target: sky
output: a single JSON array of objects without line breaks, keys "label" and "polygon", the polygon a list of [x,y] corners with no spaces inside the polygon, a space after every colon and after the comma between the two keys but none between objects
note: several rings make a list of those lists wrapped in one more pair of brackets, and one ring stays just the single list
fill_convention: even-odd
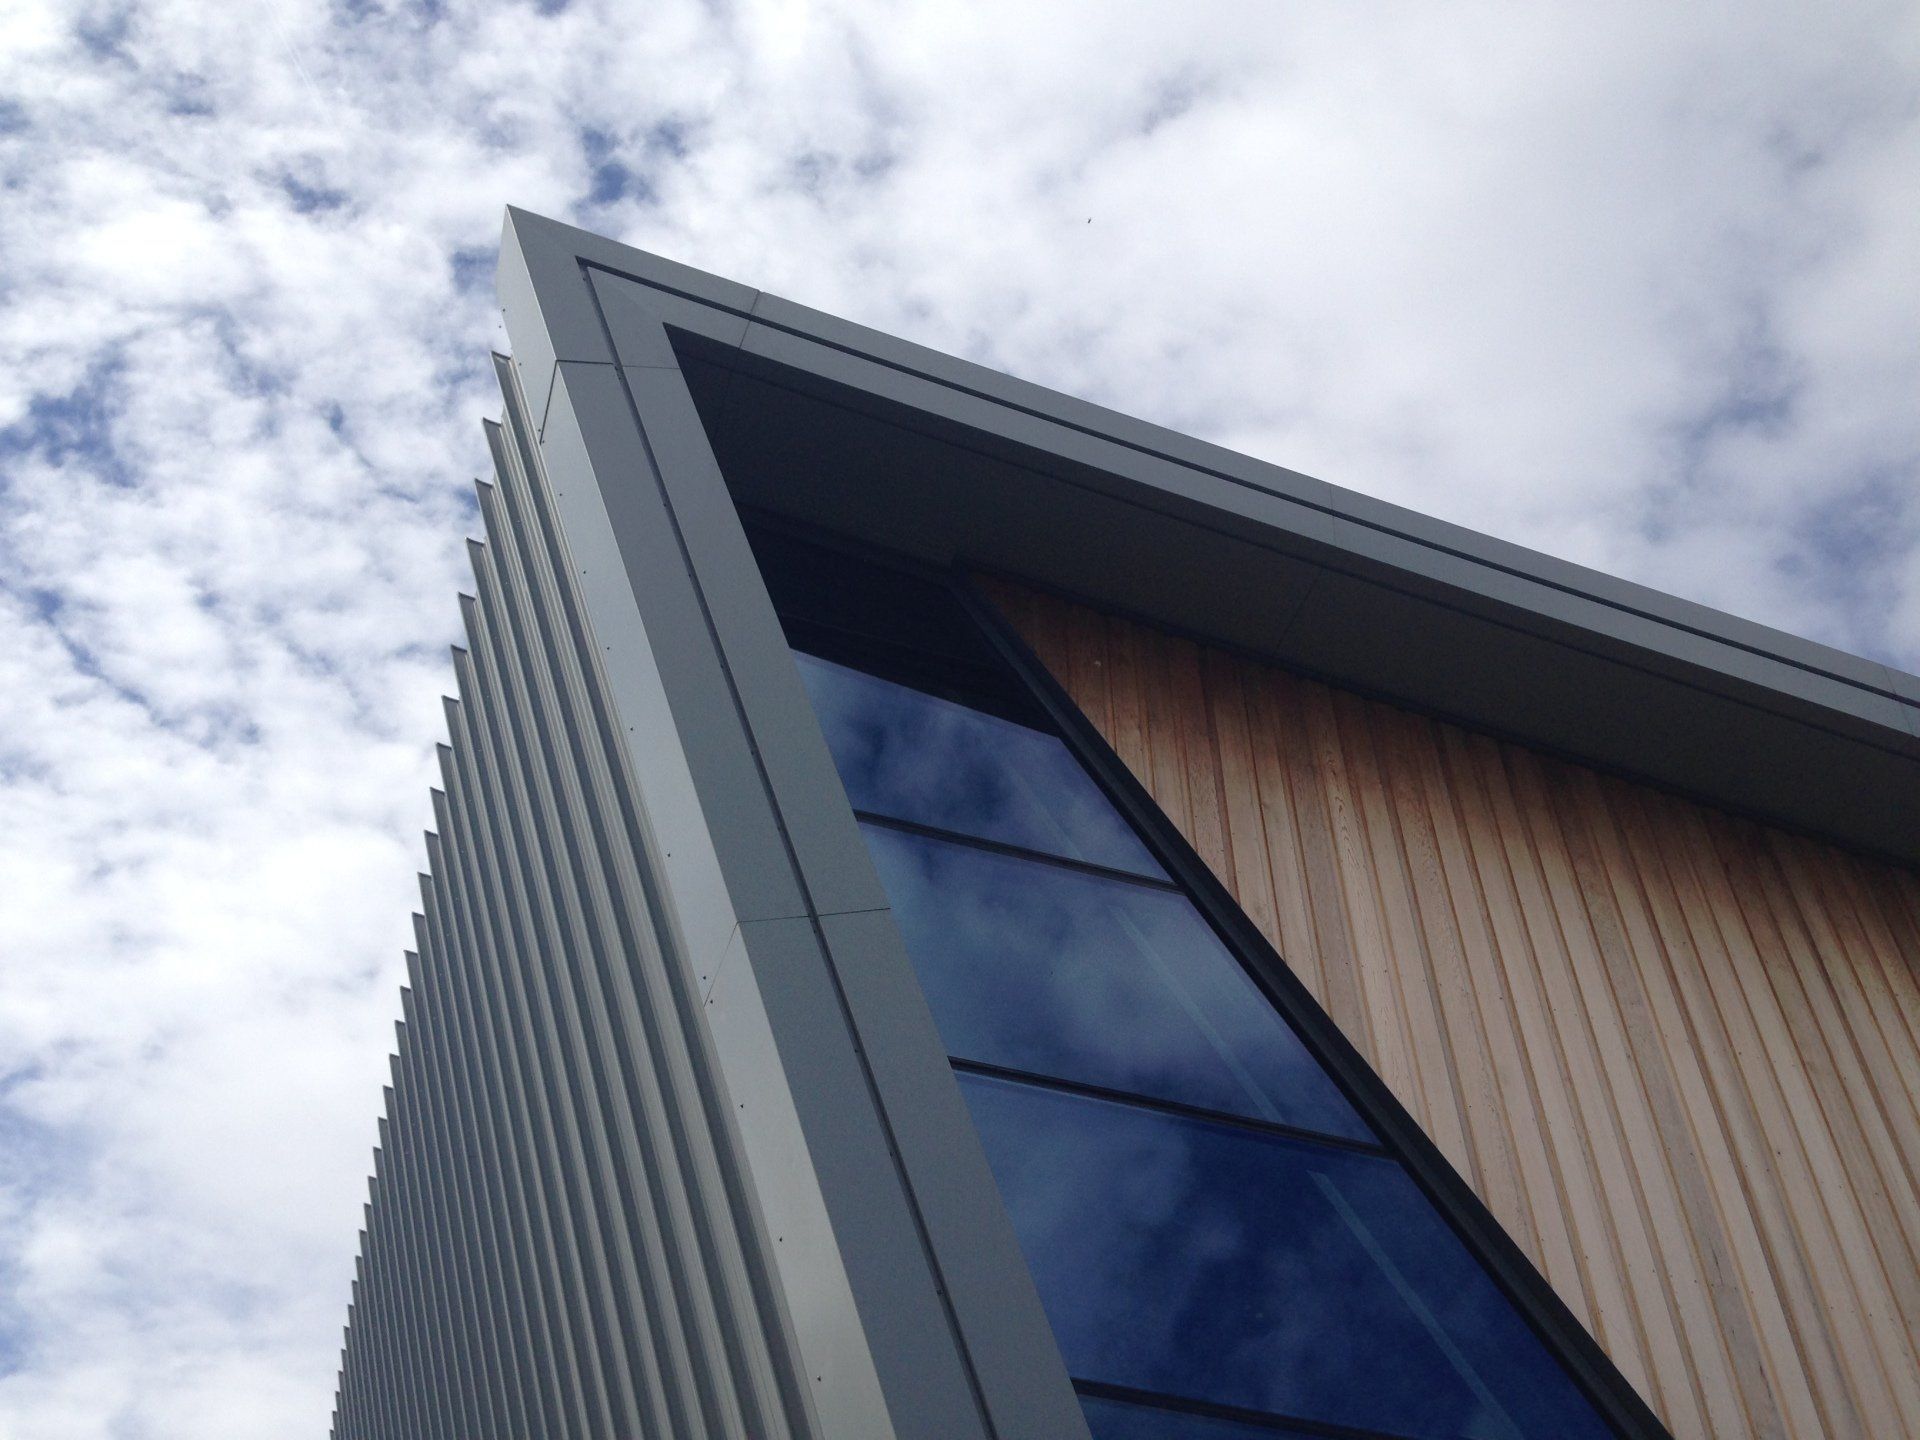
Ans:
[{"label": "sky", "polygon": [[505,345],[490,287],[504,205],[519,205],[1368,493],[1916,671],[1920,666],[1920,10],[1911,3],[1606,4],[1021,3],[277,4],[0,1],[0,1439],[320,1436],[324,1434],[443,721],[486,417],[499,411],[487,351]]}]

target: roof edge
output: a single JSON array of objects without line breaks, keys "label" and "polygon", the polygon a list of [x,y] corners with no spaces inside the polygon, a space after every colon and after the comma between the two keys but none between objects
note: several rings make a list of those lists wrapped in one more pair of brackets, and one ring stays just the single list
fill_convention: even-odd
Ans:
[{"label": "roof edge", "polygon": [[[542,408],[554,365],[565,359],[627,364],[600,300],[616,276],[644,288],[648,306],[674,331],[699,337],[729,365],[775,369],[935,428],[989,437],[1004,450],[1057,457],[1153,496],[1240,537],[1312,554],[1313,562],[1439,603],[1556,646],[1664,677],[1682,694],[1700,692],[1702,713],[1728,701],[1833,735],[1914,771],[1915,794],[1920,794],[1920,676],[1415,512],[836,317],[678,262],[509,206],[499,276],[501,301],[531,404]],[[1840,834],[1840,838],[1886,852],[1888,842]],[[1723,803],[1742,803],[1716,785],[1703,792]],[[1653,765],[1648,778],[1688,788]],[[1920,838],[1895,850],[1920,859]],[[1408,695],[1408,702],[1436,709],[1430,697]],[[1570,678],[1565,707],[1581,703]],[[1614,758],[1595,756],[1596,762],[1633,771]],[[1804,827],[1834,833],[1826,822],[1805,821]],[[1782,813],[1756,799],[1754,813]]]}]

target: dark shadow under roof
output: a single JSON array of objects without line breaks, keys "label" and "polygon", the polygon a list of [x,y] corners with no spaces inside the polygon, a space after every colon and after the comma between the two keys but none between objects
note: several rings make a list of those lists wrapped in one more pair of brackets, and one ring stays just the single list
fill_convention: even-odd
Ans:
[{"label": "dark shadow under roof", "polygon": [[[539,332],[554,352],[519,344],[515,359],[536,412],[546,401],[555,363],[574,360],[683,371],[730,489],[739,503],[929,561],[1003,571],[1433,713],[1911,863],[1920,854],[1920,678],[1443,523],[904,342],[548,220],[509,211],[500,293],[515,337]],[[621,324],[628,306],[664,319],[675,339],[672,355],[641,349],[642,327]],[[539,311],[535,293],[572,297]]]}]

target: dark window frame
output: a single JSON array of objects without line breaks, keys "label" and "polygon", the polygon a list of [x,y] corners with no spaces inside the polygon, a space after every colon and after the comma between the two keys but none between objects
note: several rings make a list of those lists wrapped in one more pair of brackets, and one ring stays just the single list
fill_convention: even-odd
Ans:
[{"label": "dark window frame", "polygon": [[[1229,1125],[1259,1133],[1366,1152],[1392,1159],[1332,1082],[1327,1080],[1326,1098],[1337,1100],[1346,1115],[1321,1114],[1324,1120],[1356,1120],[1359,1132],[1332,1124],[1310,1125],[1304,1106],[1289,1120],[1255,1112],[1253,1090],[1243,1093],[1247,1108],[1217,1105],[1167,1089],[1132,1088],[1064,1070],[1042,1070],[950,1046],[947,1059],[956,1070],[998,1076],[1069,1093],[1120,1101],[1171,1115]],[[1205,960],[1195,959],[1203,971],[1217,955],[1252,994],[1238,996],[1266,1006],[1278,1028],[1300,1047],[1299,1053],[1324,1080],[1324,1069],[1188,895],[1175,881],[1117,870],[1036,851],[1029,851],[959,832],[949,832],[855,810],[872,851],[874,831],[932,843],[949,851],[966,851],[1040,873],[1057,870],[1070,883],[1089,880],[1113,893],[1160,897],[1149,906],[1172,901],[1217,947]],[[882,888],[887,888],[897,914],[904,908],[901,896],[890,887],[882,864]],[[1277,1093],[1263,1084],[1257,1088],[1273,1103]],[[1084,899],[1100,893],[1098,888],[1081,892]],[[1268,1083],[1280,1081],[1279,1075],[1268,1075]],[[1248,1035],[1242,1042],[1260,1043]],[[915,948],[909,933],[909,954]]]},{"label": "dark window frame", "polygon": [[[1300,1039],[1381,1143],[1377,1152],[1399,1162],[1499,1290],[1604,1419],[1625,1440],[1672,1440],[1671,1434],[1487,1207],[1323,1008],[1009,620],[977,584],[981,571],[960,561],[948,569],[744,506],[740,516],[750,530],[831,552],[944,591],[955,600],[976,631],[1157,860]],[[1191,1411],[1241,1419],[1225,1408],[1206,1406]]]},{"label": "dark window frame", "polygon": [[1405,1440],[1402,1436],[1301,1417],[1287,1417],[1208,1401],[1160,1394],[1106,1382],[1075,1380],[1076,1393],[1085,1398],[1130,1406],[1152,1413],[1220,1421],[1292,1440],[1303,1435],[1325,1440]]}]

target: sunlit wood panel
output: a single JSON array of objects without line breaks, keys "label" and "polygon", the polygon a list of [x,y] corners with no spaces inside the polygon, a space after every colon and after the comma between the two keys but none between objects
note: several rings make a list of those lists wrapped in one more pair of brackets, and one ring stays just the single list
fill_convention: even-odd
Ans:
[{"label": "sunlit wood panel", "polygon": [[1175,823],[1679,1438],[1920,1435],[1920,882],[1912,871],[1731,815],[1007,582],[986,581],[991,595]]}]

